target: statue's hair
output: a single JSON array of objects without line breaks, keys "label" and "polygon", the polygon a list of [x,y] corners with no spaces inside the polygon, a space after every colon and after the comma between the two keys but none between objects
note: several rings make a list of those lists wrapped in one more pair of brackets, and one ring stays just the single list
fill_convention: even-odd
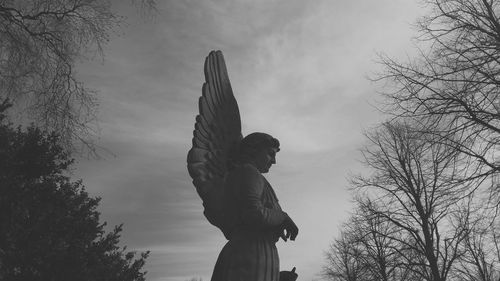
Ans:
[{"label": "statue's hair", "polygon": [[271,136],[271,135],[259,132],[255,132],[248,135],[241,140],[239,147],[239,156],[240,160],[252,158],[255,153],[259,150],[265,148],[275,148],[279,151],[280,144],[279,140]]}]

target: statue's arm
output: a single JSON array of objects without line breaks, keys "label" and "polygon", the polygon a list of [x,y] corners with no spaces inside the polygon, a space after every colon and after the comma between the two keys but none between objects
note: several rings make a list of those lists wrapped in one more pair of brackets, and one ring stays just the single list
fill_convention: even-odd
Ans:
[{"label": "statue's arm", "polygon": [[250,166],[243,166],[240,171],[239,178],[239,193],[243,219],[245,224],[247,225],[263,227],[271,227],[280,226],[288,216],[285,212],[277,209],[268,208],[263,205],[261,200],[265,185],[263,179],[258,170]]}]

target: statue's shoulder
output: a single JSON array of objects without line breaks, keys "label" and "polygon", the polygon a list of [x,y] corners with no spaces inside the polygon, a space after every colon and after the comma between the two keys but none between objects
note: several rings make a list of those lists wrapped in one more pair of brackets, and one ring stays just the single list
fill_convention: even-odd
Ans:
[{"label": "statue's shoulder", "polygon": [[251,164],[245,163],[243,163],[238,165],[233,169],[231,170],[229,174],[229,178],[233,181],[240,181],[260,183],[263,182],[263,178],[261,174],[256,167]]},{"label": "statue's shoulder", "polygon": [[251,164],[247,163],[243,163],[238,165],[237,165],[233,171],[235,173],[241,175],[256,176],[260,176],[261,174],[255,166]]}]

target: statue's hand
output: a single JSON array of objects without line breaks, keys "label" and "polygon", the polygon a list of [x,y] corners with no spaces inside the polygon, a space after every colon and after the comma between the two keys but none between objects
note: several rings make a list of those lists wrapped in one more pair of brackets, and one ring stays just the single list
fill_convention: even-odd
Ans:
[{"label": "statue's hand", "polygon": [[284,241],[287,241],[288,238],[290,238],[290,240],[294,241],[298,234],[299,229],[298,228],[297,226],[289,216],[287,216],[287,217],[283,223],[282,226],[282,232],[280,236]]},{"label": "statue's hand", "polygon": [[291,270],[293,271],[280,271],[279,277],[279,281],[296,281],[298,276],[295,272],[296,268],[295,267]]}]

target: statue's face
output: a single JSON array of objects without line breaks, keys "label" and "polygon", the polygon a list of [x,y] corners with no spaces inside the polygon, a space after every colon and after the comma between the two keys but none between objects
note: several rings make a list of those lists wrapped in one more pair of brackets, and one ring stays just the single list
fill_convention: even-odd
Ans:
[{"label": "statue's face", "polygon": [[276,163],[276,159],[275,158],[278,151],[278,149],[271,147],[267,147],[269,148],[265,148],[258,150],[253,159],[253,162],[258,170],[262,173],[267,173],[272,165]]}]

